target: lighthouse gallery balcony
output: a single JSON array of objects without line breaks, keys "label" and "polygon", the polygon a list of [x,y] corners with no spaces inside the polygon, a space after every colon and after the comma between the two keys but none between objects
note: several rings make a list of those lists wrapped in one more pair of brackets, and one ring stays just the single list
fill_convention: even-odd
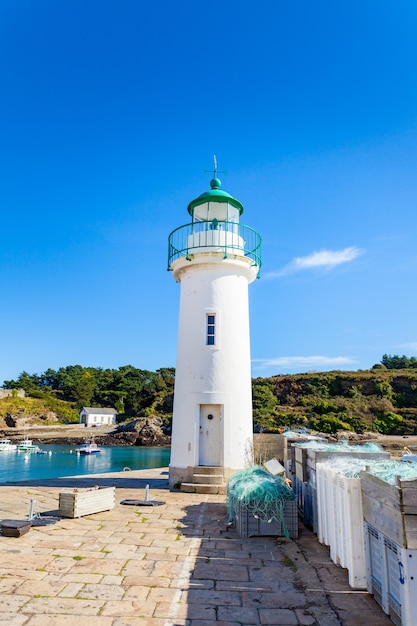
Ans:
[{"label": "lighthouse gallery balcony", "polygon": [[258,273],[262,264],[261,253],[261,236],[253,228],[236,222],[214,220],[210,222],[198,221],[178,227],[169,235],[168,244],[168,269],[171,270],[171,264],[176,260],[183,257],[191,261],[194,255],[204,253],[222,254],[224,259],[230,256],[243,256],[252,260],[252,265],[258,267]]}]

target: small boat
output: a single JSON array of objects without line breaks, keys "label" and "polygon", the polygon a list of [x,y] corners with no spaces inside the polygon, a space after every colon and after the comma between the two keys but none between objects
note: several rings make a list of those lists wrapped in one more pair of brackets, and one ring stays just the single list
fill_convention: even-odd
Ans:
[{"label": "small boat", "polygon": [[17,447],[19,451],[32,452],[37,452],[40,448],[30,439],[25,438],[25,439],[18,443]]},{"label": "small boat", "polygon": [[78,454],[82,454],[89,455],[99,453],[102,451],[93,440],[86,440],[82,445],[81,447],[76,450]]},{"label": "small boat", "polygon": [[0,451],[13,451],[17,450],[17,444],[12,443],[10,439],[0,439]]}]

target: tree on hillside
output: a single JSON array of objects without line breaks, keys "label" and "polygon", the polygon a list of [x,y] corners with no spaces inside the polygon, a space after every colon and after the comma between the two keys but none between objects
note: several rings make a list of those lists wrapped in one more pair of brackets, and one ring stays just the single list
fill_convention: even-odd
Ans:
[{"label": "tree on hillside", "polygon": [[97,385],[97,370],[94,368],[85,368],[79,365],[74,365],[59,369],[57,375],[57,383],[58,389],[63,393],[63,398],[76,403],[77,408],[81,408],[84,406],[91,406],[94,395]]},{"label": "tree on hillside", "polygon": [[274,393],[272,385],[266,380],[260,379],[256,379],[252,385],[253,416],[255,425],[255,429],[269,430],[272,427],[274,427],[274,418],[277,414],[276,409],[278,402],[277,398]]},{"label": "tree on hillside", "polygon": [[398,369],[413,368],[417,368],[417,357],[408,357],[404,355],[401,356],[397,355],[392,355],[384,354],[381,360],[382,365],[383,365],[388,369]]},{"label": "tree on hillside", "polygon": [[28,394],[35,390],[39,390],[39,376],[36,374],[29,375],[25,370],[19,376],[17,380],[4,381],[3,388],[8,389],[16,389],[20,388],[24,390]]}]

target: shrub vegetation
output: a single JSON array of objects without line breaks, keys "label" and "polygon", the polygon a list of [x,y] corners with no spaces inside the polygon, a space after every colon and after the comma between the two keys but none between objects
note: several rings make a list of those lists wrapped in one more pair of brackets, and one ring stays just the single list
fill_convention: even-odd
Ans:
[{"label": "shrub vegetation", "polygon": [[[254,430],[258,432],[280,432],[286,427],[307,426],[326,433],[333,433],[342,430],[358,432],[374,431],[386,434],[417,434],[417,359],[413,357],[384,355],[380,362],[370,369],[353,372],[331,371],[332,372],[274,376],[267,378],[256,378],[252,380],[253,397]],[[41,375],[24,372],[15,380],[5,381],[2,388],[15,390],[24,388],[27,398],[19,398],[12,391],[12,397],[0,400],[0,417],[17,413],[34,415],[46,421],[49,412],[54,412],[60,421],[78,421],[79,408],[86,406],[115,407],[121,420],[150,415],[159,415],[168,425],[172,417],[175,374],[174,368],[162,368],[154,372],[138,369],[129,365],[114,370],[73,365],[54,370],[50,369]]]}]

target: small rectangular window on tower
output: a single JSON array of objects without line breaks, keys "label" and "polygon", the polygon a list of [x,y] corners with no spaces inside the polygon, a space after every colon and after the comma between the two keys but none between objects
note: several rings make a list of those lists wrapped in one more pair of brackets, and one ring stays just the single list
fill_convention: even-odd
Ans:
[{"label": "small rectangular window on tower", "polygon": [[213,314],[207,314],[207,335],[206,344],[209,346],[214,346],[216,342],[215,341],[215,317],[217,317]]}]

